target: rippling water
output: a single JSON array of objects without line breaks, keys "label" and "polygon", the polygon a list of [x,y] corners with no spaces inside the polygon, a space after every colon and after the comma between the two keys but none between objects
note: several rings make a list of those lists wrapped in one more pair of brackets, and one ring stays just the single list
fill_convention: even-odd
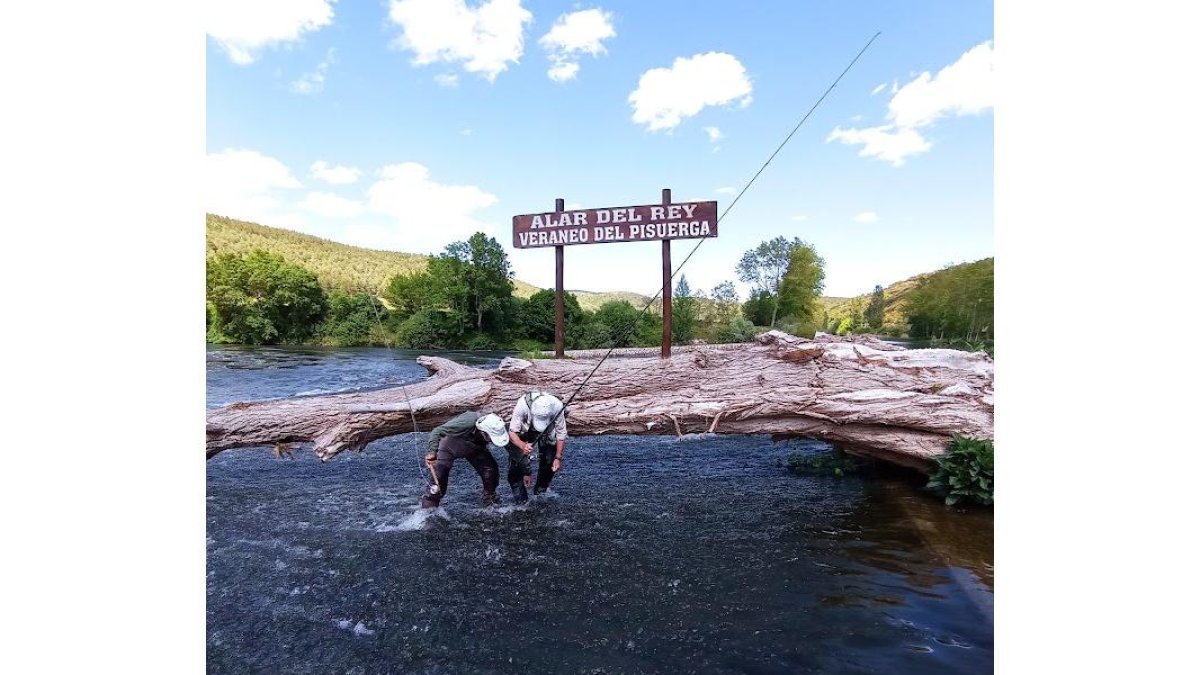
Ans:
[{"label": "rippling water", "polygon": [[[992,514],[956,512],[927,497],[907,477],[797,478],[783,471],[788,453],[821,451],[817,441],[774,443],[763,437],[674,438],[621,436],[571,439],[565,466],[548,497],[522,507],[506,505],[480,509],[478,478],[465,462],[456,463],[443,507],[431,513],[415,509],[425,470],[418,462],[420,436],[408,434],[382,440],[323,465],[301,447],[292,461],[276,460],[263,448],[226,451],[208,462],[207,595],[209,672],[360,673],[678,673],[983,673],[992,671]],[[209,353],[209,404],[380,385],[423,376],[410,354],[384,350],[305,351],[212,349]],[[498,362],[499,355],[459,356],[485,366]]]}]

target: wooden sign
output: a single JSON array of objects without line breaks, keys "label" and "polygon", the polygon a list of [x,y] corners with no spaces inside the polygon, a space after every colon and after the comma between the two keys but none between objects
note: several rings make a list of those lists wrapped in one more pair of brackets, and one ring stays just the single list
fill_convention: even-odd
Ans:
[{"label": "wooden sign", "polygon": [[518,215],[513,217],[513,245],[516,249],[585,244],[717,237],[717,201],[617,207]]}]

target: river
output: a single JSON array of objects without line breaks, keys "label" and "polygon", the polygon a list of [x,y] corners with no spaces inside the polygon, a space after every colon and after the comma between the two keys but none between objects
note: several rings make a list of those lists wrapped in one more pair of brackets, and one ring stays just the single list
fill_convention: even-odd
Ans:
[{"label": "river", "polygon": [[[515,508],[502,481],[502,506],[481,508],[479,479],[465,462],[455,463],[447,497],[433,513],[415,508],[426,474],[418,459],[421,436],[406,434],[373,442],[360,454],[346,453],[323,465],[302,445],[291,460],[276,460],[266,448],[227,450],[207,462],[207,661],[209,673],[990,673],[993,669],[993,540],[991,511],[959,512],[922,493],[919,481],[903,473],[841,478],[792,476],[783,467],[790,452],[821,452],[823,443],[739,436],[677,440],[671,437],[573,437],[549,495]],[[411,352],[381,349],[252,349],[209,347],[207,393],[209,407],[245,400],[362,389],[414,381],[426,375]],[[494,367],[503,354],[442,353],[479,367]]]}]

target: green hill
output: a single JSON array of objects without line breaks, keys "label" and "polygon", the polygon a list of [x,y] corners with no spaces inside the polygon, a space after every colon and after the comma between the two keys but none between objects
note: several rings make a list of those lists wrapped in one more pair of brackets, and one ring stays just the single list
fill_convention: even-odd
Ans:
[{"label": "green hill", "polygon": [[[620,291],[608,292],[593,292],[567,289],[567,291],[575,295],[582,309],[590,311],[594,311],[607,302],[624,300],[640,310],[650,298],[646,296],[631,292]],[[656,307],[651,307],[649,312],[661,314],[661,304]]]},{"label": "green hill", "polygon": [[[324,287],[352,292],[368,289],[381,293],[393,275],[419,272],[425,269],[429,256],[420,254],[374,250],[344,244],[284,229],[208,214],[206,220],[207,257],[223,253],[245,254],[257,248],[282,255],[285,259],[311,270]],[[572,290],[583,309],[593,311],[609,300],[626,300],[640,309],[649,298],[632,292],[597,292]],[[514,296],[528,298],[541,288],[514,278]]]},{"label": "green hill", "polygon": [[[351,292],[369,289],[381,293],[393,275],[419,272],[425,269],[429,256],[418,254],[365,249],[283,229],[265,226],[254,223],[208,214],[206,221],[207,257],[223,253],[243,254],[255,249],[262,249],[282,255],[288,261],[301,265],[315,274],[322,285]],[[519,280],[513,280],[515,296],[528,297],[541,289]]]},{"label": "green hill", "polygon": [[[907,323],[907,301],[909,296],[917,287],[922,280],[939,272],[927,272],[891,284],[884,288],[885,303],[884,324],[902,325]],[[829,319],[839,321],[846,317],[861,316],[871,301],[872,292],[868,292],[851,298],[821,297],[822,305]],[[949,266],[944,269],[951,269],[974,263],[963,263]]]}]

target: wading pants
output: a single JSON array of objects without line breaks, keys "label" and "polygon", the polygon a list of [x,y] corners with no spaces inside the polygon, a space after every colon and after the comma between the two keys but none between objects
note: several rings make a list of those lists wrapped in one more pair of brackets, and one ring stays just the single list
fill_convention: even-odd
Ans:
[{"label": "wading pants", "polygon": [[[509,457],[507,480],[513,492],[515,502],[520,503],[527,501],[528,493],[523,481],[524,476],[532,475],[530,457],[514,444],[510,443],[507,448]],[[549,439],[541,444],[537,449],[539,464],[537,478],[535,485],[535,494],[539,494],[545,491],[553,478],[552,466],[556,451],[556,441]],[[525,442],[533,442],[539,434],[532,429],[518,436]]]},{"label": "wading pants", "polygon": [[465,441],[453,436],[449,436],[440,440],[434,466],[434,470],[439,488],[437,494],[433,494],[432,489],[433,483],[431,479],[421,499],[421,508],[436,508],[448,491],[450,473],[455,459],[466,459],[480,476],[482,487],[484,504],[492,504],[496,502],[495,492],[499,481],[499,469],[497,463],[485,445],[481,446]]}]

